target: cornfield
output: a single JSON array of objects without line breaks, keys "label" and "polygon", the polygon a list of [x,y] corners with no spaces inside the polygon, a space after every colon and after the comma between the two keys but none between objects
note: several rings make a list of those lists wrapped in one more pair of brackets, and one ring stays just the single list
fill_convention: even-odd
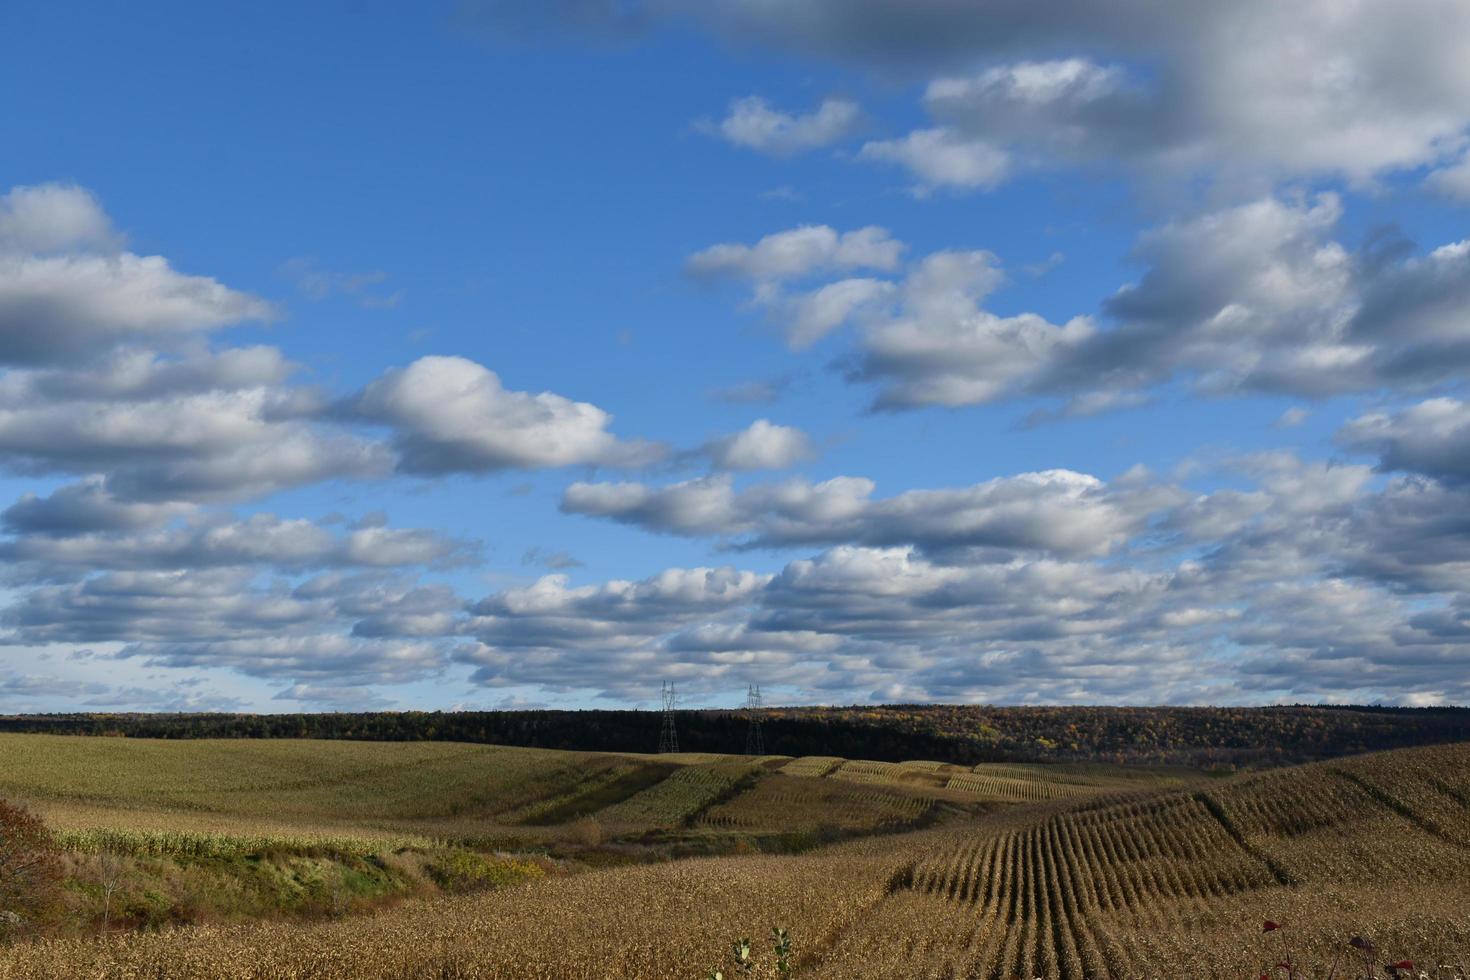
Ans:
[{"label": "cornfield", "polygon": [[1347,937],[1372,929],[1379,947],[1444,969],[1430,976],[1470,977],[1470,746],[1386,754],[1238,779],[1219,787],[1096,798],[1085,803],[1020,809],[987,820],[978,831],[955,835],[917,860],[907,886],[890,894],[812,975],[821,977],[882,976],[1061,977],[1243,976],[1261,973],[1262,952],[1249,944],[1265,919],[1288,919],[1299,924],[1299,951],[1310,976],[1322,976]]},{"label": "cornfield", "polygon": [[[1260,934],[1263,920],[1282,922],[1299,976],[1322,977],[1348,937],[1368,934],[1385,957],[1413,959],[1435,980],[1470,976],[1470,745],[1405,750],[1239,777],[1159,786],[1080,770],[1070,774],[1081,794],[1009,806],[903,835],[868,837],[801,855],[709,858],[553,877],[486,894],[410,903],[372,915],[309,925],[274,923],[41,941],[0,950],[0,977],[179,978],[635,978],[689,980],[721,961],[732,936],[766,934],[774,923],[792,930],[798,976],[815,980],[933,977],[1120,977],[1243,977],[1270,971],[1282,954]],[[892,780],[886,787],[858,779],[770,774],[700,816],[700,828],[788,827],[821,818],[870,823],[875,812],[910,816],[936,800],[880,764],[865,764],[851,775]],[[690,775],[647,790],[660,820],[689,804],[710,777]],[[1028,781],[1042,776],[1021,771],[970,773],[979,778]]]},{"label": "cornfield", "polygon": [[814,831],[826,827],[857,831],[904,828],[923,818],[934,804],[933,799],[897,788],[887,789],[855,785],[848,782],[786,775],[784,771],[765,778],[733,799],[711,808],[703,814],[697,824],[702,827],[763,833]]},{"label": "cornfield", "polygon": [[795,759],[783,766],[781,772],[794,776],[806,776],[819,777],[828,775],[846,760],[836,757],[810,756]]},{"label": "cornfield", "polygon": [[657,784],[599,812],[598,819],[605,824],[664,827],[678,824],[695,816],[754,772],[754,765],[738,763],[727,763],[715,766],[690,766],[678,770]]},{"label": "cornfield", "polygon": [[1000,776],[964,774],[952,776],[944,783],[947,789],[967,793],[984,799],[1005,802],[1028,802],[1048,800],[1077,795],[1087,792],[1089,788],[1067,783],[1050,783],[1035,779],[1017,779]]}]

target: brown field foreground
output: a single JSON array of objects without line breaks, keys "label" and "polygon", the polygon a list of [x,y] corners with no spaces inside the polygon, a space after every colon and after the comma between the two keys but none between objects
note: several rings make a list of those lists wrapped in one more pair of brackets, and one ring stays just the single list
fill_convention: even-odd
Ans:
[{"label": "brown field foreground", "polygon": [[[700,980],[716,965],[736,977],[728,956],[732,937],[767,935],[774,924],[791,930],[796,975],[803,978],[1034,977],[1327,977],[1336,957],[1336,978],[1365,976],[1364,956],[1346,942],[1357,935],[1372,941],[1375,976],[1388,976],[1382,965],[1413,960],[1412,977],[1470,978],[1470,744],[1398,751],[1220,780],[1015,806],[936,829],[857,840],[805,854],[706,858],[551,877],[493,892],[410,902],[378,913],[319,923],[270,923],[26,942],[0,950],[0,978],[495,978]],[[1263,933],[1266,919],[1282,928]]]}]

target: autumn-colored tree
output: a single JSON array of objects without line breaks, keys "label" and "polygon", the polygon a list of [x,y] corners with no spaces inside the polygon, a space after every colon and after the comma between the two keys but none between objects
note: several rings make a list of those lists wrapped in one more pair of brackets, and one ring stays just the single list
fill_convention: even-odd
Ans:
[{"label": "autumn-colored tree", "polygon": [[40,819],[22,807],[0,800],[0,939],[39,929],[48,923],[58,908],[62,870],[58,852],[50,834]]}]

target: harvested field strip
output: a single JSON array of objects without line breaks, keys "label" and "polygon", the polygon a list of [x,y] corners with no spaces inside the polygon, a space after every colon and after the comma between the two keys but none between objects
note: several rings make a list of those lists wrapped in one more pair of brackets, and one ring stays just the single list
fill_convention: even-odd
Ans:
[{"label": "harvested field strip", "polygon": [[931,761],[914,760],[899,763],[900,768],[925,772],[937,772],[960,768],[947,763]]},{"label": "harvested field strip", "polygon": [[894,776],[885,773],[862,771],[849,771],[844,768],[831,774],[831,778],[852,782],[885,785],[897,784],[901,781]]},{"label": "harvested field strip", "polygon": [[1088,792],[1088,788],[1067,784],[1055,784],[1005,777],[965,775],[951,776],[945,783],[945,788],[971,794],[985,799],[1008,802],[1036,802],[1067,797]]},{"label": "harvested field strip", "polygon": [[850,760],[842,763],[832,775],[843,778],[853,778],[870,776],[897,779],[901,777],[905,771],[902,765],[898,763],[893,763],[858,760]]},{"label": "harvested field strip", "polygon": [[781,767],[780,771],[786,775],[819,777],[828,775],[846,760],[836,757],[826,757],[810,756],[795,759]]},{"label": "harvested field strip", "polygon": [[366,823],[349,823],[338,821],[278,821],[191,810],[166,810],[93,806],[64,802],[49,801],[31,805],[33,809],[55,833],[89,833],[94,832],[187,834],[213,837],[324,838],[350,838],[388,840],[403,838],[444,836],[433,832],[421,833],[393,828],[383,828]]},{"label": "harvested field strip", "polygon": [[1092,767],[1088,768],[1038,765],[1033,766],[981,764],[968,771],[938,773],[946,776],[945,789],[969,794],[986,801],[1017,803],[1040,802],[1114,793],[1120,790],[1141,790],[1161,788],[1179,783],[1179,777],[1144,773],[1134,774]]},{"label": "harvested field strip", "polygon": [[1144,790],[1182,782],[1176,771],[1164,774],[1148,770],[1133,772],[1116,767],[1071,765],[981,764],[968,769],[948,763],[921,760],[896,763],[867,760],[843,760],[833,757],[804,757],[785,764],[780,770],[787,775],[811,775],[856,782],[942,789],[965,794],[983,802],[1026,803],[1128,790]]}]

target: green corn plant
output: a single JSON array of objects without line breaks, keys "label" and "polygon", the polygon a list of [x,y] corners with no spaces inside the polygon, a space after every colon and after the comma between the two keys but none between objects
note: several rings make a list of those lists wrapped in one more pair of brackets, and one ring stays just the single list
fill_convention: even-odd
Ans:
[{"label": "green corn plant", "polygon": [[[794,969],[792,965],[792,946],[789,931],[780,927],[772,927],[771,936],[775,961],[775,971],[778,977],[789,978],[794,977]],[[754,974],[757,964],[751,940],[747,937],[743,937],[731,943],[730,950],[731,956],[736,966],[744,976]],[[718,968],[712,968],[707,974],[705,980],[725,980],[725,974]]]},{"label": "green corn plant", "polygon": [[752,953],[752,945],[749,938],[740,938],[731,944],[731,952],[736,964],[744,973],[749,974],[754,970],[755,962]]},{"label": "green corn plant", "polygon": [[772,927],[772,934],[773,946],[776,959],[776,969],[779,976],[784,977],[790,977],[794,974],[791,962],[791,942],[789,933],[786,929],[779,927]]}]

